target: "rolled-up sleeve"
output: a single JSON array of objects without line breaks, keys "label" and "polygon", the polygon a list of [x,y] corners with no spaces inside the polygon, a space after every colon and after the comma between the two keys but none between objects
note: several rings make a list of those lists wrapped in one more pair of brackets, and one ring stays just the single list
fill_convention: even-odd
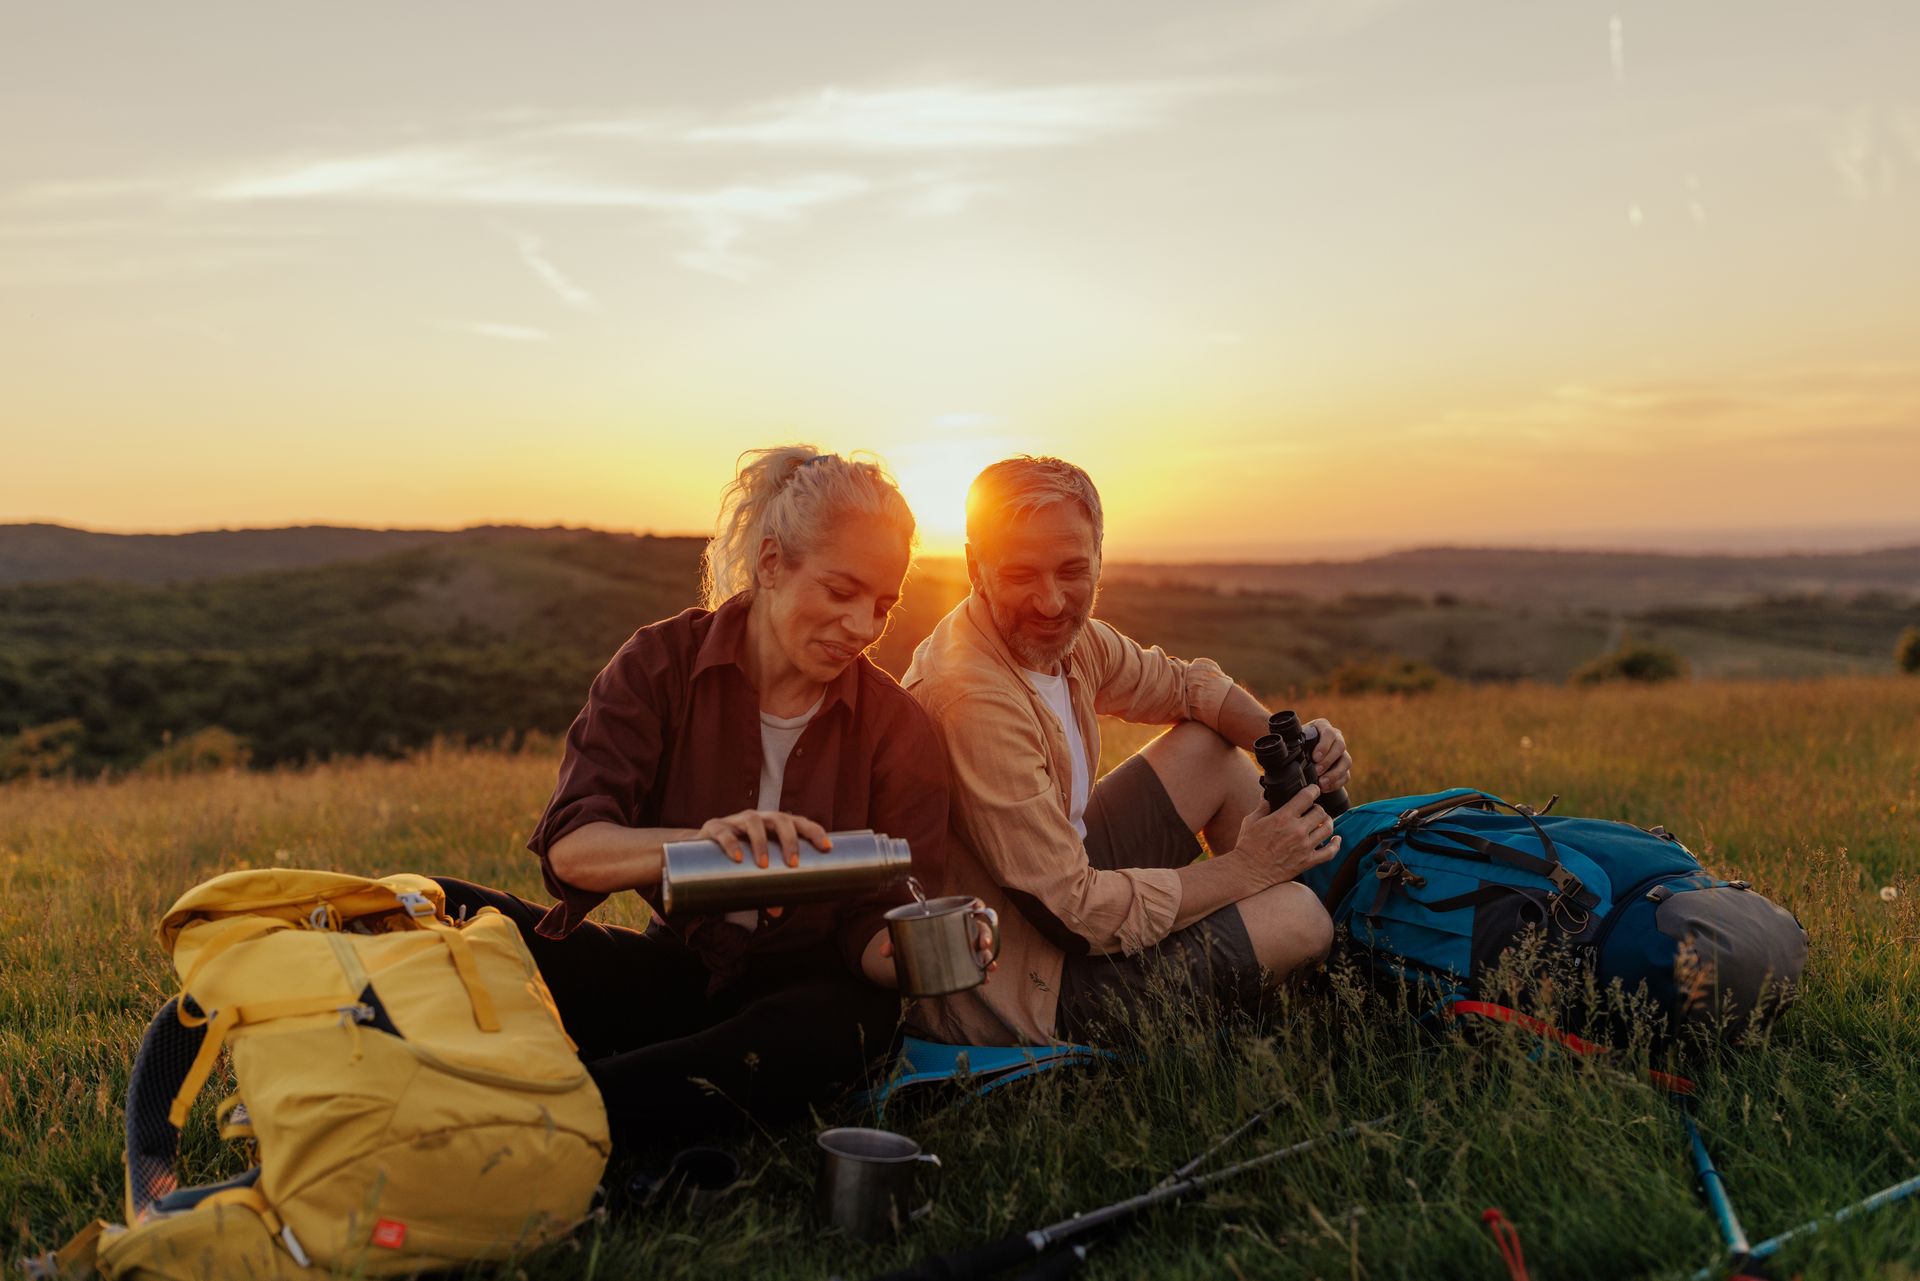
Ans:
[{"label": "rolled-up sleeve", "polygon": [[540,857],[545,886],[559,901],[536,928],[543,936],[560,937],[574,930],[607,895],[570,886],[553,873],[549,857],[552,846],[565,836],[592,823],[607,822],[629,827],[642,826],[640,809],[653,783],[662,753],[662,721],[648,674],[656,659],[642,632],[621,649],[593,681],[586,704],[570,727],[554,793],[528,841],[528,848]]},{"label": "rolled-up sleeve", "polygon": [[1034,921],[1036,928],[1057,939],[1062,927],[1085,945],[1075,951],[1134,953],[1156,944],[1170,932],[1181,900],[1178,873],[1171,869],[1100,870],[1091,866],[1047,768],[1042,730],[1031,709],[998,692],[971,692],[959,696],[934,716],[947,752],[954,793],[955,832],[1030,919],[1037,910],[1052,919]]},{"label": "rolled-up sleeve", "polygon": [[1076,655],[1091,666],[1090,678],[1095,688],[1095,711],[1136,723],[1173,722],[1192,719],[1217,730],[1220,710],[1234,682],[1209,658],[1181,659],[1169,655],[1158,646],[1145,647],[1098,619],[1090,623]]}]

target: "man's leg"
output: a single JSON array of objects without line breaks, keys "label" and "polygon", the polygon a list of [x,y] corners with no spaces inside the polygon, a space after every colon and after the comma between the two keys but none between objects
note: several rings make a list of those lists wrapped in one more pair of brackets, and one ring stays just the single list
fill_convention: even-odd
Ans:
[{"label": "man's leg", "polygon": [[1056,1036],[1097,1041],[1116,1024],[1127,1027],[1152,1014],[1184,1006],[1196,996],[1230,1008],[1255,1009],[1269,984],[1324,958],[1332,942],[1332,926],[1316,895],[1296,882],[1269,887],[1168,935],[1159,944],[1137,955],[1068,956],[1064,962],[1056,1019]]},{"label": "man's leg", "polygon": [[1333,943],[1334,929],[1328,914],[1315,893],[1298,882],[1288,882],[1269,887],[1236,903],[1261,968],[1279,978],[1298,969],[1314,965],[1325,959]]},{"label": "man's leg", "polygon": [[[1238,842],[1241,823],[1262,804],[1258,770],[1250,758],[1212,730],[1196,722],[1185,722],[1165,732],[1099,782],[1088,810],[1088,858],[1098,867],[1179,866],[1198,855],[1190,833],[1202,829],[1212,852],[1227,852]],[[1196,986],[1209,986],[1225,1001],[1244,1004],[1261,971],[1276,980],[1324,958],[1332,944],[1332,923],[1317,897],[1298,882],[1270,886],[1176,933],[1143,958],[1069,958],[1061,1005],[1063,1023],[1093,1006],[1110,1004],[1117,988],[1133,996],[1145,969],[1163,968],[1169,958],[1188,972]]]},{"label": "man's leg", "polygon": [[1209,849],[1218,854],[1232,848],[1238,842],[1241,823],[1263,803],[1258,768],[1250,757],[1211,729],[1198,722],[1188,721],[1174,726],[1143,747],[1139,753],[1153,769],[1188,830],[1204,835]]}]

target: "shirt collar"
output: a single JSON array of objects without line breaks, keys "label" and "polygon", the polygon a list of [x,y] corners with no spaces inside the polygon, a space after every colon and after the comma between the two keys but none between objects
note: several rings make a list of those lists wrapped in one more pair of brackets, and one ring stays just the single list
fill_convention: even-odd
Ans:
[{"label": "shirt collar", "polygon": [[[721,604],[712,614],[710,626],[696,653],[690,678],[697,678],[709,668],[732,666],[744,678],[743,658],[752,596],[749,591],[742,591]],[[827,686],[820,709],[822,714],[837,702],[844,703],[851,712],[857,708],[860,664],[865,661],[864,656],[850,663]]]}]

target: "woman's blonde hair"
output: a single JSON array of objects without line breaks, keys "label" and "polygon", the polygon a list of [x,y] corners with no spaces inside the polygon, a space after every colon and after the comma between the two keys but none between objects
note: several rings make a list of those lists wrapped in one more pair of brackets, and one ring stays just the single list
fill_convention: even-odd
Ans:
[{"label": "woman's blonde hair", "polygon": [[814,446],[802,444],[746,451],[738,457],[735,476],[724,489],[716,529],[704,555],[702,591],[705,606],[711,610],[739,592],[755,588],[755,567],[763,538],[772,537],[788,565],[804,559],[834,523],[849,517],[874,516],[891,524],[913,548],[915,519],[891,477],[878,462],[820,453]]}]

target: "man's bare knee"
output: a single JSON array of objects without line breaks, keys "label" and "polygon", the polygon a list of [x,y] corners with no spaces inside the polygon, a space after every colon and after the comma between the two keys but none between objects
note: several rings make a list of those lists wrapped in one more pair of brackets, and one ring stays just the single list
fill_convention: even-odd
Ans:
[{"label": "man's bare knee", "polygon": [[1140,753],[1153,770],[1181,816],[1191,829],[1197,831],[1214,819],[1235,789],[1256,773],[1249,758],[1215,730],[1197,721],[1186,721],[1173,726],[1142,748]]},{"label": "man's bare knee", "polygon": [[1237,750],[1234,745],[1210,727],[1198,721],[1189,720],[1177,723],[1156,737],[1140,750],[1158,770],[1160,764],[1211,763]]},{"label": "man's bare knee", "polygon": [[1283,976],[1295,970],[1320,963],[1331,949],[1334,933],[1332,922],[1316,894],[1297,881],[1271,886],[1241,901],[1238,905],[1261,966],[1276,976]]}]

